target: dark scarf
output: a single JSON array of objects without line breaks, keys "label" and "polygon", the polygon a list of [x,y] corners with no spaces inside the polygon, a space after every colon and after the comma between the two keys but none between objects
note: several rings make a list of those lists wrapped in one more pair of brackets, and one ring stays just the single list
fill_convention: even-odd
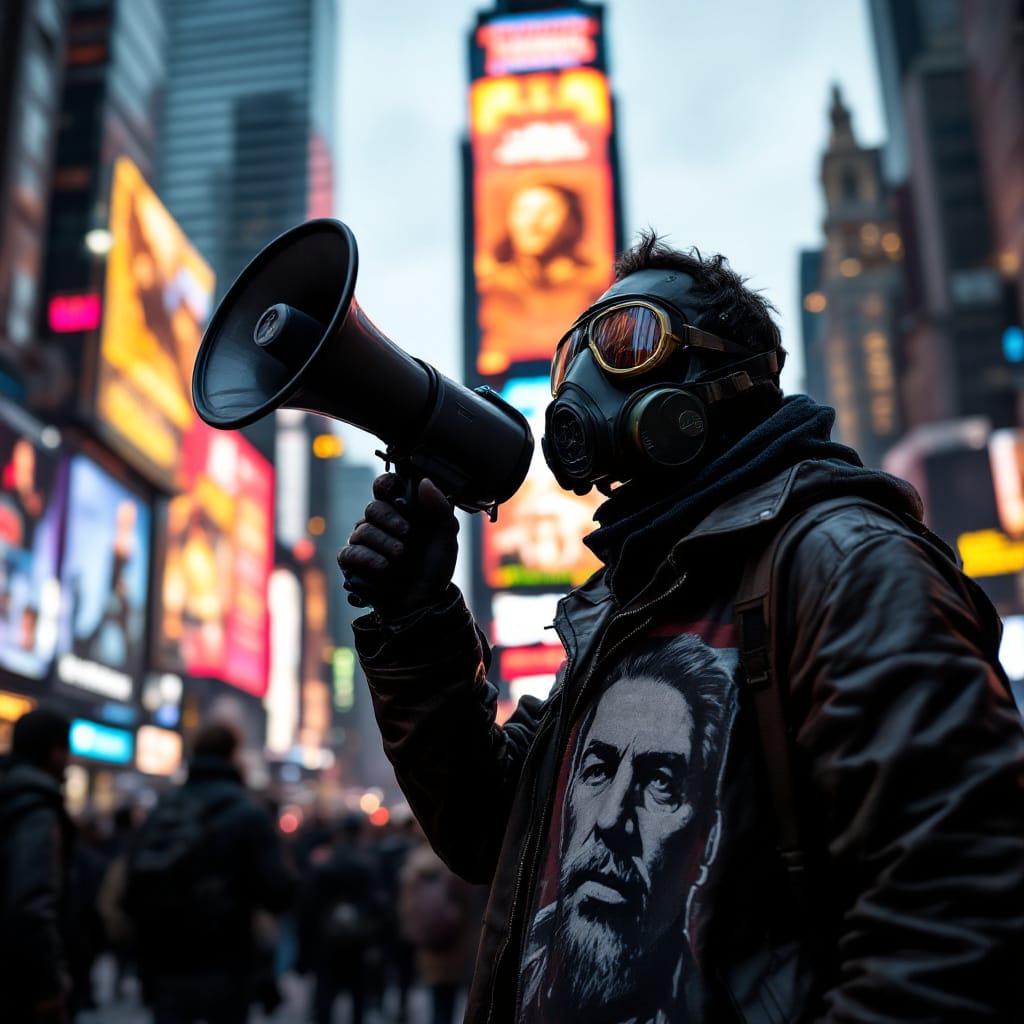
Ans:
[{"label": "dark scarf", "polygon": [[836,412],[801,394],[785,398],[778,410],[690,478],[634,480],[616,489],[594,515],[600,526],[583,541],[608,566],[607,583],[621,600],[636,593],[674,543],[726,500],[765,482],[804,460],[828,460],[835,466],[839,488],[858,492],[880,503],[921,517],[921,501],[910,485],[883,472],[865,469],[856,451],[829,438]]}]

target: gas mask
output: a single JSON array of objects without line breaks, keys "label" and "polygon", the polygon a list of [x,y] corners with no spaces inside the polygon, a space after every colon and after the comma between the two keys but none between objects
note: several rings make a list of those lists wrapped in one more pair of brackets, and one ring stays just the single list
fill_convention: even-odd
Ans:
[{"label": "gas mask", "polygon": [[[753,353],[745,346],[692,326],[701,317],[692,294],[692,277],[675,270],[644,270],[620,280],[578,319],[559,343],[552,363],[551,388],[554,400],[548,405],[542,451],[560,487],[581,494],[660,469],[671,469],[697,462],[709,439],[708,406],[751,390],[757,384],[770,381],[780,368],[776,351]],[[666,372],[670,359],[674,373]],[[677,355],[685,352],[685,364]]]}]

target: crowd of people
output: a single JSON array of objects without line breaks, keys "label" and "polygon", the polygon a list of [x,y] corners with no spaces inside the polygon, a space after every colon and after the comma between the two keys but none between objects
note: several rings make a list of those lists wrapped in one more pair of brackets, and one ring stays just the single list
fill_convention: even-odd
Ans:
[{"label": "crowd of people", "polygon": [[0,770],[0,1019],[7,1024],[68,1024],[97,1006],[96,966],[101,956],[116,965],[109,1000],[142,999],[155,1024],[242,1024],[256,1006],[271,1017],[283,1001],[281,977],[291,971],[310,978],[307,1017],[313,1024],[327,1024],[344,1010],[346,1020],[360,1024],[371,1007],[382,1020],[406,1021],[414,985],[428,990],[433,1024],[450,1024],[472,968],[484,903],[484,890],[455,877],[428,845],[411,815],[383,827],[371,826],[362,812],[312,813],[293,835],[282,834],[271,806],[246,789],[239,767],[240,737],[232,726],[217,721],[202,726],[194,734],[185,782],[167,789],[149,810],[123,805],[106,821],[93,816],[74,822],[65,807],[61,784],[69,761],[69,722],[60,712],[38,707],[15,722],[11,751]]}]

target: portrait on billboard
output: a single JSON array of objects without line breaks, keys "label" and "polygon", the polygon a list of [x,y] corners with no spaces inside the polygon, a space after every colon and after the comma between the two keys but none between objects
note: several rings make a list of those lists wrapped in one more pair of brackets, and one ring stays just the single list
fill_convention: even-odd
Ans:
[{"label": "portrait on billboard", "polygon": [[70,654],[77,660],[101,665],[134,678],[142,673],[144,658],[145,614],[149,574],[150,516],[149,505],[86,456],[78,455],[71,460],[68,493],[68,509],[61,574],[63,600],[58,649],[63,654]]},{"label": "portrait on billboard", "polygon": [[214,273],[189,241],[132,162],[122,157],[115,165],[111,194],[110,229],[114,244],[107,258],[104,311],[96,385],[96,411],[103,427],[124,452],[161,483],[176,487],[182,439],[197,418],[191,403],[191,373],[213,301]]},{"label": "portrait on billboard", "polygon": [[[559,487],[548,468],[538,445],[535,449],[526,479],[515,495],[503,504],[497,521],[482,523],[484,574],[488,586],[496,590],[519,587],[567,587],[581,583],[600,566],[599,559],[584,545],[583,538],[597,527],[592,517],[604,498],[596,491],[584,496],[573,495]],[[547,376],[511,379],[499,393],[527,417],[533,436],[540,438],[544,432],[544,412],[551,397]]]},{"label": "portrait on billboard", "polygon": [[605,76],[591,68],[554,73],[536,73],[474,83],[472,113],[475,242],[474,257],[479,335],[478,372],[484,376],[504,373],[515,362],[548,361],[561,334],[612,282],[614,251],[614,212],[608,150],[610,115]]},{"label": "portrait on billboard", "polygon": [[161,670],[216,678],[261,697],[266,691],[269,667],[268,585],[273,564],[273,469],[249,442],[236,433],[219,431],[201,424],[186,435],[182,453],[182,474],[187,489],[167,502],[162,519],[154,640],[154,660]]},{"label": "portrait on billboard", "polygon": [[60,594],[57,567],[64,487],[61,463],[56,454],[0,417],[0,666],[34,680],[44,677],[54,654]]},{"label": "portrait on billboard", "polygon": [[713,648],[697,635],[652,638],[609,670],[608,679],[576,726],[559,780],[548,861],[535,905],[524,954],[522,1022],[565,1020],[687,1020],[687,990],[697,986],[691,950],[702,925],[702,895],[713,875],[722,827],[721,775],[736,704],[736,650]]}]

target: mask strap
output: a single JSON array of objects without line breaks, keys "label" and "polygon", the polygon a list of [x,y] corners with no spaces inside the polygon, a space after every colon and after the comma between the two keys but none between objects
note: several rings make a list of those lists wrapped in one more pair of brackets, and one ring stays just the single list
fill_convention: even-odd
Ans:
[{"label": "mask strap", "polygon": [[756,384],[768,379],[779,372],[778,357],[775,351],[760,353],[749,359],[734,365],[747,368],[737,370],[724,377],[706,382],[688,382],[684,387],[694,393],[706,404],[714,403],[722,400],[739,396],[752,390]]}]

